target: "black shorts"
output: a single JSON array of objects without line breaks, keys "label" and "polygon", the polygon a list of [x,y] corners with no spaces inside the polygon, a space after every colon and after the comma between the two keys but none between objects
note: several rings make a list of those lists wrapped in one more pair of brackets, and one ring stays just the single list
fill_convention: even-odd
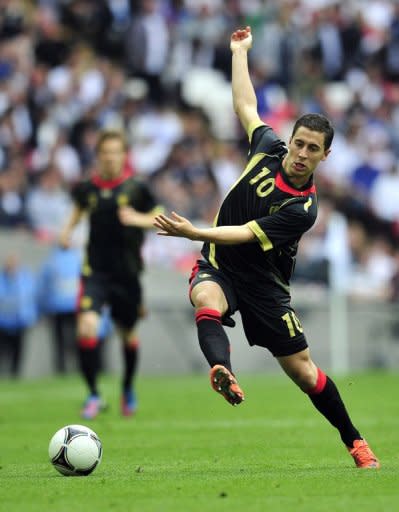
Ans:
[{"label": "black shorts", "polygon": [[122,328],[131,329],[135,324],[139,315],[139,308],[141,307],[142,297],[141,285],[137,276],[132,276],[126,275],[122,278],[121,276],[116,277],[101,273],[94,272],[89,277],[81,276],[81,288],[78,303],[78,311],[83,312],[94,311],[101,315],[102,309],[105,304],[109,305],[112,319]]},{"label": "black shorts", "polygon": [[228,305],[228,310],[223,317],[228,317],[238,311],[241,315],[244,331],[249,344],[267,348],[276,357],[291,355],[306,349],[308,345],[301,325],[290,303],[290,295],[282,296],[281,292],[272,283],[259,281],[248,283],[235,278],[230,274],[215,268],[204,260],[199,260],[193,269],[190,279],[190,290],[199,283],[205,281],[214,281],[223,289]]}]

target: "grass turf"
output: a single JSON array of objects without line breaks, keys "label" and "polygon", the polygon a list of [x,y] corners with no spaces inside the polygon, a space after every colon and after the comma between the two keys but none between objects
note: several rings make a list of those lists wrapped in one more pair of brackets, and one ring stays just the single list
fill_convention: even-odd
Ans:
[{"label": "grass turf", "polygon": [[380,372],[359,374],[335,379],[355,423],[368,440],[381,460],[383,467],[379,470],[357,470],[335,431],[313,408],[309,400],[282,375],[240,375],[240,383],[246,392],[246,402],[235,409],[210,389],[206,375],[166,377],[140,376],[137,386],[140,403],[139,412],[134,419],[122,418],[119,413],[119,383],[116,377],[104,376],[100,383],[111,408],[88,425],[98,433],[103,442],[104,454],[102,464],[89,477],[63,477],[50,465],[47,455],[48,442],[55,431],[65,424],[81,423],[78,413],[85,391],[79,376],[32,381],[1,381],[0,440],[0,511],[43,512],[98,511],[183,512],[210,511],[248,512],[269,510],[302,512],[376,511],[393,512],[399,510],[399,458],[397,435],[399,408],[396,393],[398,378],[396,374]]}]

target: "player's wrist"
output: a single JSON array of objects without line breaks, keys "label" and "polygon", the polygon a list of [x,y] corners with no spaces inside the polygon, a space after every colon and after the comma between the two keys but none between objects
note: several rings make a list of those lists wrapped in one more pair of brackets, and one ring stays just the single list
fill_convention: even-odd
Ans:
[{"label": "player's wrist", "polygon": [[193,230],[191,234],[190,239],[193,241],[201,241],[202,239],[202,232],[201,230],[197,228],[193,228]]},{"label": "player's wrist", "polygon": [[233,47],[231,48],[232,54],[237,55],[242,55],[246,56],[250,48],[248,47],[238,46],[240,47]]}]

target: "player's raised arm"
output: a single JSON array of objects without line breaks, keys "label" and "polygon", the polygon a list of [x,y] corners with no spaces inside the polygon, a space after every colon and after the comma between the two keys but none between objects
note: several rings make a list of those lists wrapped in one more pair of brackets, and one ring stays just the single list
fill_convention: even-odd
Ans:
[{"label": "player's raised arm", "polygon": [[159,229],[158,234],[165,236],[171,236],[187,238],[194,241],[200,241],[209,242],[222,245],[232,245],[253,242],[257,239],[252,231],[247,225],[227,226],[220,226],[208,228],[197,228],[186,218],[172,212],[171,217],[161,214],[155,217],[154,226]]},{"label": "player's raised arm", "polygon": [[238,116],[243,127],[247,133],[251,124],[256,121],[260,121],[257,109],[257,101],[254,89],[250,78],[248,66],[248,57],[247,53],[252,45],[252,36],[250,26],[243,29],[239,29],[234,32],[231,37],[230,47],[232,52],[232,89],[234,110]]}]

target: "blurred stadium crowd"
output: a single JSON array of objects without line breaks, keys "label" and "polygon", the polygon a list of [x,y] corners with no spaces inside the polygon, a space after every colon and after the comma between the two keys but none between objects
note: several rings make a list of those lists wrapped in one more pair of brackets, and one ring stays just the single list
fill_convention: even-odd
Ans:
[{"label": "blurred stadium crowd", "polygon": [[[321,209],[317,225],[303,240],[298,259],[296,279],[337,287],[354,297],[385,301],[399,299],[399,273],[399,1],[393,0],[69,0],[0,0],[0,228],[4,230],[29,229],[40,243],[54,242],[71,205],[68,191],[75,182],[93,171],[96,136],[101,128],[118,127],[126,131],[130,147],[127,165],[150,183],[161,204],[203,224],[211,224],[223,196],[238,177],[245,164],[247,141],[232,109],[229,38],[235,27],[251,25],[255,44],[250,53],[250,69],[257,93],[260,116],[287,141],[295,118],[306,111],[322,112],[331,118],[337,130],[332,153],[316,174]],[[187,271],[200,248],[185,240],[161,239],[151,232],[145,248],[146,261]]]}]

